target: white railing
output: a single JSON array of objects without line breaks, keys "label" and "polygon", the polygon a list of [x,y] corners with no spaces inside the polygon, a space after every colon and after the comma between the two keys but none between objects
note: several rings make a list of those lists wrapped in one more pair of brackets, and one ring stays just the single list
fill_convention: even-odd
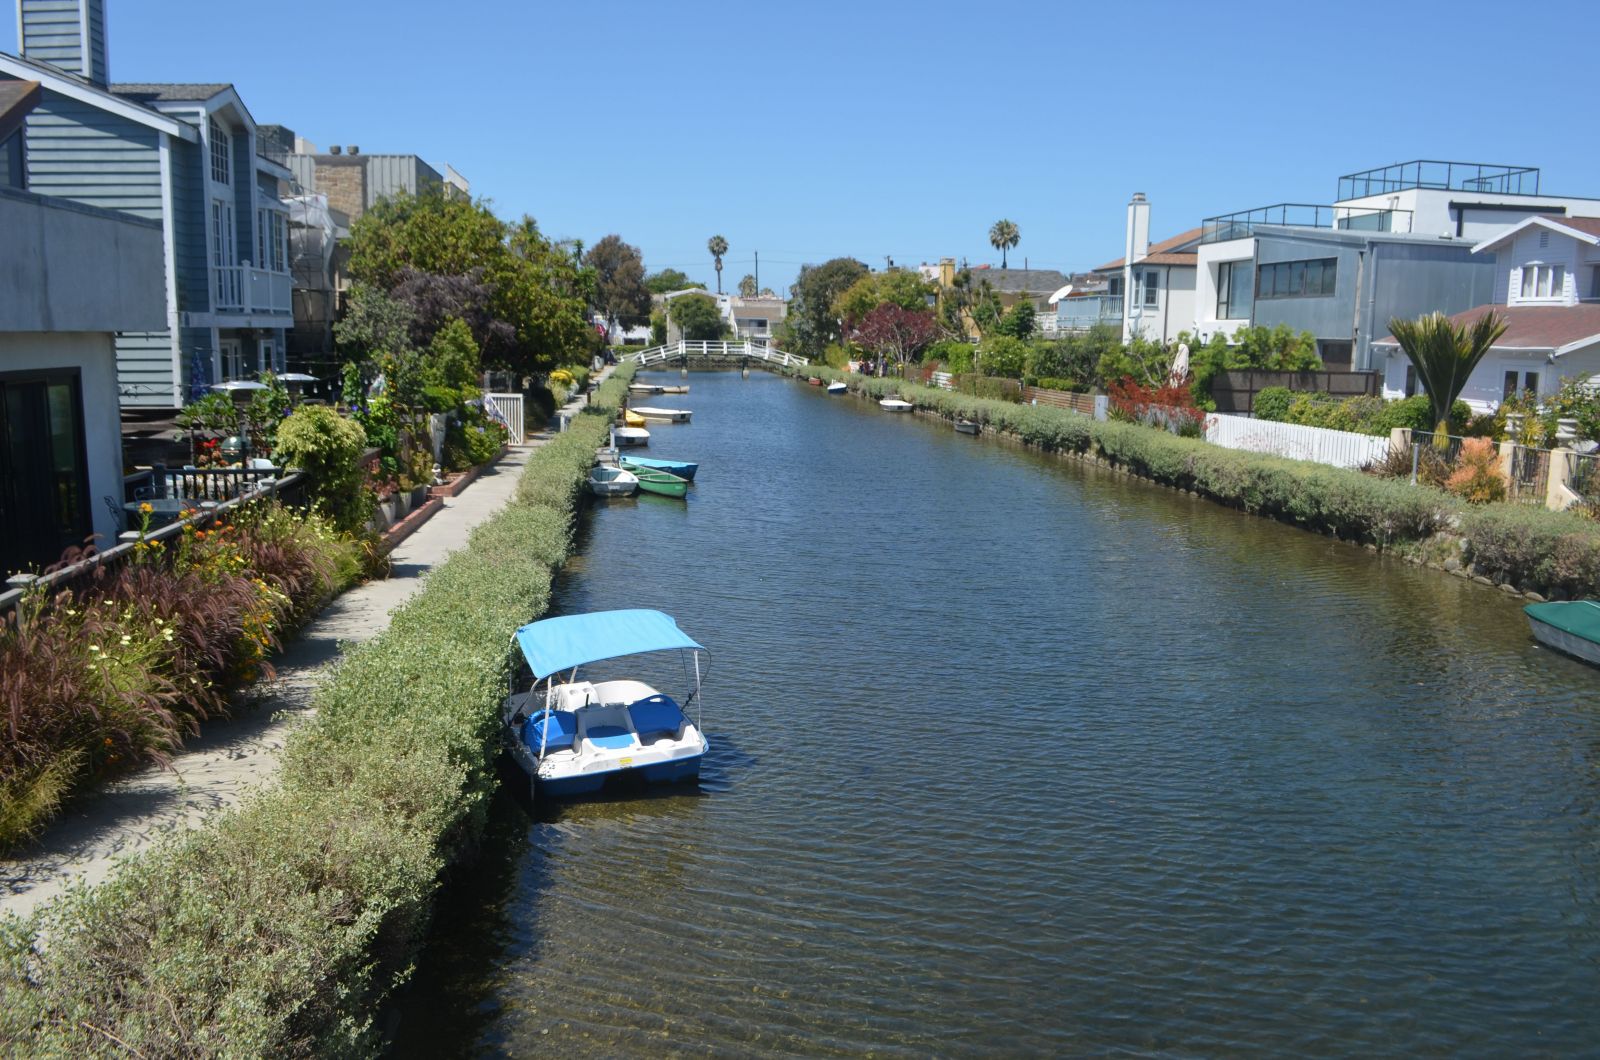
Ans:
[{"label": "white railing", "polygon": [[1206,440],[1222,447],[1275,455],[1345,468],[1357,468],[1386,459],[1390,443],[1388,438],[1322,428],[1221,414],[1208,414],[1206,418]]},{"label": "white railing", "polygon": [[524,440],[524,397],[518,393],[494,393],[484,392],[484,408],[487,415],[507,429],[509,444],[522,445]]},{"label": "white railing", "polygon": [[292,313],[292,283],[290,273],[259,269],[247,265],[212,267],[215,310],[222,312],[255,313],[260,312]]},{"label": "white railing", "polygon": [[706,341],[692,342],[681,340],[676,343],[666,344],[622,357],[622,361],[635,363],[641,367],[695,357],[751,358],[788,367],[803,367],[809,365],[809,359],[775,349],[762,343],[748,341],[738,342]]}]

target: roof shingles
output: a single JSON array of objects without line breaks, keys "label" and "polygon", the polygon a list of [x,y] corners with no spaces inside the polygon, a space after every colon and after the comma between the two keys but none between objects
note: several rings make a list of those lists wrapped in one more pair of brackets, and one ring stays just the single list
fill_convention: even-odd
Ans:
[{"label": "roof shingles", "polygon": [[161,102],[197,102],[207,100],[233,87],[229,84],[135,83],[118,83],[110,85],[110,92],[134,102],[147,104]]},{"label": "roof shingles", "polygon": [[[1582,303],[1571,306],[1522,306],[1484,305],[1455,314],[1448,319],[1455,325],[1470,325],[1492,310],[1504,319],[1507,326],[1505,332],[1494,344],[1494,348],[1539,350],[1552,352],[1600,341],[1600,303]],[[1386,335],[1373,345],[1398,345],[1393,335]]]},{"label": "roof shingles", "polygon": [[[1192,249],[1185,249],[1197,243],[1203,234],[1203,229],[1197,227],[1151,245],[1146,255],[1135,260],[1137,264],[1197,265],[1197,253]],[[1126,260],[1120,257],[1091,271],[1102,272],[1123,269]]]}]

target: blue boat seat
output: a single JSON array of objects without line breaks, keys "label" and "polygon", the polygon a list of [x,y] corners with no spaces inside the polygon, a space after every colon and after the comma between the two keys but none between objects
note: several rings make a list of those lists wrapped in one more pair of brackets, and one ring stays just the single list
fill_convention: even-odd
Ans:
[{"label": "blue boat seat", "polygon": [[657,694],[629,705],[628,710],[634,727],[643,743],[650,737],[668,736],[676,737],[685,721],[684,715],[676,702],[664,694]]},{"label": "blue boat seat", "polygon": [[618,725],[595,725],[588,728],[584,735],[585,741],[601,748],[610,749],[624,749],[634,745],[634,735],[627,730]]},{"label": "blue boat seat", "polygon": [[567,750],[573,747],[577,729],[576,715],[570,712],[541,710],[525,720],[522,731],[522,738],[527,747],[537,754],[541,748],[541,740],[546,751]]}]

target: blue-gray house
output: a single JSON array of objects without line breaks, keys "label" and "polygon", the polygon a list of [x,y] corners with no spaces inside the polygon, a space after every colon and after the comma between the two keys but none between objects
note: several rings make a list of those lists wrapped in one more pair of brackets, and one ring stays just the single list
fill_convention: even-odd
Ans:
[{"label": "blue-gray house", "polygon": [[0,81],[38,81],[42,98],[27,117],[20,149],[28,186],[38,193],[132,214],[161,223],[164,252],[165,328],[116,334],[116,355],[122,410],[178,408],[212,383],[281,368],[292,311],[287,241],[288,208],[278,196],[279,181],[291,177],[287,168],[257,153],[256,123],[233,87],[227,84],[118,84],[109,80],[105,0],[18,0],[21,57],[0,53]]}]

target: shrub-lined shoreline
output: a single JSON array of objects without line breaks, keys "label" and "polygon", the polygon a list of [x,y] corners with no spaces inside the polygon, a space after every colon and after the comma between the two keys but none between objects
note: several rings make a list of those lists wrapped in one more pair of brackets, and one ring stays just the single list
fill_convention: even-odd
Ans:
[{"label": "shrub-lined shoreline", "polygon": [[495,783],[496,708],[503,693],[511,632],[547,609],[553,573],[567,555],[582,484],[633,371],[625,367],[609,379],[567,431],[532,453],[512,503],[473,533],[469,545],[439,566],[379,637],[345,654],[315,697],[316,717],[289,740],[276,786],[200,828],[126,864],[103,885],[76,888],[27,919],[0,917],[0,1041],[7,1055],[129,1051],[150,1055],[300,1055],[373,1052],[380,1042],[371,1017],[406,975],[423,938],[442,873],[477,843]]},{"label": "shrub-lined shoreline", "polygon": [[785,373],[843,380],[853,392],[875,399],[896,394],[922,411],[950,419],[966,417],[1036,448],[1093,461],[1244,511],[1382,550],[1418,562],[1546,598],[1573,598],[1600,594],[1600,523],[1576,515],[1511,503],[1471,505],[1441,490],[1314,463],[1221,448],[1198,439],[1180,438],[1162,429],[1114,421],[1102,422],[1068,410],[975,397],[887,378],[873,378],[815,366]]}]

